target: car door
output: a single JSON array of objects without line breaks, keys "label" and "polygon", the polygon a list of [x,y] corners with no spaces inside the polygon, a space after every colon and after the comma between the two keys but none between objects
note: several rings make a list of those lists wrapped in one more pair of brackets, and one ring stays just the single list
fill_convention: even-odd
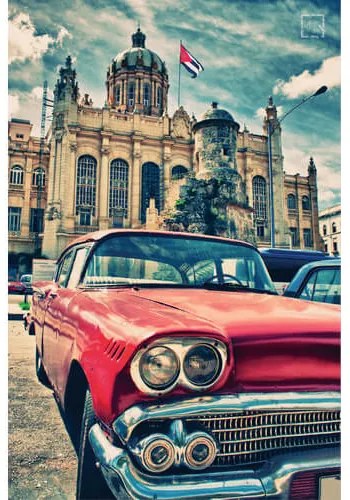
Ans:
[{"label": "car door", "polygon": [[66,382],[70,367],[77,332],[79,309],[79,294],[83,292],[78,287],[82,273],[90,247],[89,245],[76,247],[73,255],[69,274],[60,288],[59,292],[60,300],[57,304],[57,315],[59,318],[59,326],[56,332],[56,348],[59,353],[59,357],[54,364],[55,370],[54,376],[55,380],[55,387],[60,396],[64,391]]},{"label": "car door", "polygon": [[[56,381],[57,367],[59,366],[62,354],[60,351],[60,346],[57,341],[58,333],[60,328],[60,324],[62,320],[62,314],[65,307],[64,304],[66,300],[66,284],[69,278],[73,260],[75,253],[75,249],[72,249],[61,258],[58,264],[58,268],[54,283],[46,295],[42,306],[45,310],[42,345],[42,358],[46,371],[53,386],[56,388]],[[70,289],[70,294],[73,292]]]}]

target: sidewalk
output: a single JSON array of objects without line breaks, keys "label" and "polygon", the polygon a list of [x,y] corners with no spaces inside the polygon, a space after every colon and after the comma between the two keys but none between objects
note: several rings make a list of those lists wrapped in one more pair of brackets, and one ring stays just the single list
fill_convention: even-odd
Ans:
[{"label": "sidewalk", "polygon": [[26,312],[22,310],[18,304],[8,304],[8,320],[23,320],[23,314]]},{"label": "sidewalk", "polygon": [[[22,310],[20,306],[19,307],[19,303],[24,301],[24,296],[18,296],[18,303],[17,301],[14,303],[9,301],[8,304],[8,320],[23,320],[23,316],[26,311]],[[28,302],[30,302],[31,298],[32,297],[28,297]]]}]

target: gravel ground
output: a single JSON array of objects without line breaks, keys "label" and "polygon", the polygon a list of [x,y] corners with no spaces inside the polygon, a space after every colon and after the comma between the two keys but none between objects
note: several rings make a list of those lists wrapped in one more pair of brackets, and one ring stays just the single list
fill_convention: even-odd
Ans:
[{"label": "gravel ground", "polygon": [[8,491],[8,498],[18,500],[75,499],[75,489],[77,458],[60,415],[59,410],[51,390],[44,387],[36,379],[34,363],[35,355],[35,338],[27,334],[24,330],[21,321],[9,321],[8,364],[9,371],[8,390],[8,428],[9,434],[8,441],[9,463],[8,478],[9,482]]}]

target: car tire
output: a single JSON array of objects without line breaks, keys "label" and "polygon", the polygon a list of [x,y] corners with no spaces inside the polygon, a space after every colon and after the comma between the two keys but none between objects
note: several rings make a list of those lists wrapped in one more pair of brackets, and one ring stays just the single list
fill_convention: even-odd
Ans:
[{"label": "car tire", "polygon": [[96,466],[96,459],[88,438],[89,430],[96,421],[92,403],[92,398],[89,389],[87,389],[86,394],[81,426],[80,441],[78,456],[78,469],[77,474],[76,497],[77,500],[88,499],[105,499],[114,498],[111,493],[104,479],[101,471]]},{"label": "car tire", "polygon": [[36,376],[40,383],[49,388],[51,388],[51,385],[47,376],[46,372],[42,363],[42,359],[39,353],[37,347],[36,349],[35,364]]},{"label": "car tire", "polygon": [[33,336],[35,336],[35,330],[33,322],[31,322],[28,327],[27,329],[28,331],[28,335]]}]

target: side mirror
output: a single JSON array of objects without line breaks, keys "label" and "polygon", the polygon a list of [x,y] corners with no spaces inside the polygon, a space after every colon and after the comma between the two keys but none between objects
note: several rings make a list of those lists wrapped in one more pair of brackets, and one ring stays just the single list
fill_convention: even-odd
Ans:
[{"label": "side mirror", "polygon": [[35,294],[39,300],[41,300],[45,298],[46,296],[45,292],[40,288],[35,286],[33,286],[33,294]]}]

